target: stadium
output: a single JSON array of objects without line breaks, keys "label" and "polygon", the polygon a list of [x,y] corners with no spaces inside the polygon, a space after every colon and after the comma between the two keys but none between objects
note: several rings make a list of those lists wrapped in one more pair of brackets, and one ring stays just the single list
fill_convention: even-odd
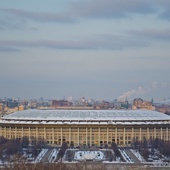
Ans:
[{"label": "stadium", "polygon": [[65,140],[69,144],[74,142],[74,146],[91,146],[93,145],[100,146],[104,144],[111,144],[113,141],[119,145],[126,145],[130,144],[134,140],[142,141],[144,138],[148,140],[157,138],[165,140],[170,140],[170,116],[164,114],[156,111],[142,110],[25,110],[23,111],[19,111],[9,115],[2,117],[0,121],[0,136],[10,139],[21,138],[27,136],[31,140],[36,138],[37,140],[42,139],[46,141],[50,145],[61,145]]}]

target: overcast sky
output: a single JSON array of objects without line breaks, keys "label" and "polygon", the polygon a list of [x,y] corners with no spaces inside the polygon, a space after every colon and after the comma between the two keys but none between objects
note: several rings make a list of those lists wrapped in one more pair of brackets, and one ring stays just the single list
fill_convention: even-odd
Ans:
[{"label": "overcast sky", "polygon": [[170,0],[59,0],[50,0],[46,1],[38,0],[5,0],[0,2],[0,97],[41,98],[39,97],[58,99],[70,96],[77,98],[81,97],[99,99],[113,99],[117,98],[121,99],[125,97],[132,99],[136,97],[140,97],[144,99],[161,99],[170,97]]}]

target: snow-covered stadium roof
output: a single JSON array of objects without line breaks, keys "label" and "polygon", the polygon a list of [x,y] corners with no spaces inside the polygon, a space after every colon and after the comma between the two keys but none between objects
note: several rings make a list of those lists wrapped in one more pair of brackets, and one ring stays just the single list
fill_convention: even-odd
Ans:
[{"label": "snow-covered stadium roof", "polygon": [[2,121],[13,121],[17,122],[18,120],[18,123],[22,121],[33,121],[33,123],[39,122],[43,123],[54,122],[106,122],[113,122],[111,123],[118,122],[154,122],[165,121],[170,124],[170,116],[164,114],[156,111],[144,110],[25,110],[23,111],[19,111],[12,113],[14,114],[7,115],[2,118]]}]

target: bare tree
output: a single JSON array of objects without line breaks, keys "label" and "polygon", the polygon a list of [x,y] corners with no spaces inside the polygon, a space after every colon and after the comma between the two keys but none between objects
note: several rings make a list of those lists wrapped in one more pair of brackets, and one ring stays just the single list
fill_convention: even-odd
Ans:
[{"label": "bare tree", "polygon": [[63,142],[58,154],[58,159],[63,157],[66,150],[68,148],[67,143],[65,140],[64,142]]},{"label": "bare tree", "polygon": [[29,140],[27,136],[24,136],[21,141],[21,145],[23,148],[27,148],[29,145]]}]

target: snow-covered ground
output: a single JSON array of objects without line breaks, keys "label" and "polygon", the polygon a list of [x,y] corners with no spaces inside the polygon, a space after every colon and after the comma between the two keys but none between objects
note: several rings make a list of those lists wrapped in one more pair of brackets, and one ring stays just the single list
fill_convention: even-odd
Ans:
[{"label": "snow-covered ground", "polygon": [[100,151],[77,151],[75,154],[74,159],[77,160],[103,160],[105,158],[104,154]]},{"label": "snow-covered ground", "polygon": [[57,157],[58,151],[57,149],[53,149],[48,159],[49,162],[52,163],[55,161]]},{"label": "snow-covered ground", "polygon": [[47,149],[42,149],[38,156],[37,157],[34,162],[37,163],[41,161],[41,160],[47,152],[49,150]]},{"label": "snow-covered ground", "polygon": [[142,162],[147,162],[145,160],[140,154],[137,150],[131,149],[130,149],[133,154]]},{"label": "snow-covered ground", "polygon": [[119,149],[120,152],[124,160],[128,163],[134,163],[134,162],[130,157],[125,151],[124,149]]}]

